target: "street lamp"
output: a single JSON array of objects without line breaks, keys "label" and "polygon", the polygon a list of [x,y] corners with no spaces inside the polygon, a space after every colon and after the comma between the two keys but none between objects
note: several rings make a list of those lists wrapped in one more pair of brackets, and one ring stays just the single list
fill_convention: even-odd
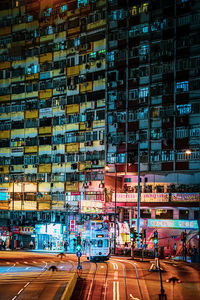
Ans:
[{"label": "street lamp", "polygon": [[137,248],[140,248],[140,237],[139,239],[140,233],[140,144],[138,141],[138,186],[137,191],[138,195],[137,200],[137,236],[138,234],[137,243]]},{"label": "street lamp", "polygon": [[[115,194],[114,192],[115,196],[115,202],[114,200],[115,205],[114,208],[115,206],[114,213],[114,254],[116,254],[116,229],[117,223],[116,225],[117,221],[116,223],[117,219],[116,217],[117,213],[117,179],[116,164],[115,166],[115,188],[114,190]],[[106,165],[104,169],[107,173],[110,169],[110,167]]]}]

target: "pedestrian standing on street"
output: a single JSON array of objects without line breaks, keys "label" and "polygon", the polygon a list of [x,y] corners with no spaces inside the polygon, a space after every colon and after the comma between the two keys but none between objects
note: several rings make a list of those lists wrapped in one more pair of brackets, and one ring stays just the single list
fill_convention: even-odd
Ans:
[{"label": "pedestrian standing on street", "polygon": [[43,250],[45,250],[46,246],[46,241],[44,241],[43,244]]},{"label": "pedestrian standing on street", "polygon": [[21,241],[20,244],[20,248],[23,249],[23,241]]},{"label": "pedestrian standing on street", "polygon": [[32,239],[29,244],[30,249],[34,249],[33,248],[34,245]]},{"label": "pedestrian standing on street", "polygon": [[176,256],[176,251],[177,249],[176,242],[173,247],[173,256]]}]

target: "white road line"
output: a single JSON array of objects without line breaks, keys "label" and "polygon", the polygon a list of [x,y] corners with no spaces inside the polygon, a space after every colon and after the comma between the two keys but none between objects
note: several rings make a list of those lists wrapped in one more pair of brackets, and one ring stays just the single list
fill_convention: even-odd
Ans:
[{"label": "white road line", "polygon": [[28,281],[24,287],[25,288],[31,283],[29,282]]},{"label": "white road line", "polygon": [[119,300],[120,296],[119,298],[119,281],[117,281],[117,300]]},{"label": "white road line", "polygon": [[24,261],[25,264],[28,264],[28,262]]},{"label": "white road line", "polygon": [[11,299],[14,300],[18,297],[16,296],[15,296]]},{"label": "white road line", "polygon": [[130,294],[130,298],[133,300],[141,300],[139,298],[135,298],[132,294]]},{"label": "white road line", "polygon": [[30,267],[26,267],[26,270],[30,269]]},{"label": "white road line", "polygon": [[19,294],[23,291],[23,287],[18,293]]},{"label": "white road line", "polygon": [[37,263],[38,262],[32,261],[33,263]]},{"label": "white road line", "polygon": [[114,280],[113,285],[113,300],[117,299],[115,297],[115,292],[116,286],[115,288],[116,282]]},{"label": "white road line", "polygon": [[15,264],[11,266],[7,271],[7,272],[16,265],[17,264]]}]

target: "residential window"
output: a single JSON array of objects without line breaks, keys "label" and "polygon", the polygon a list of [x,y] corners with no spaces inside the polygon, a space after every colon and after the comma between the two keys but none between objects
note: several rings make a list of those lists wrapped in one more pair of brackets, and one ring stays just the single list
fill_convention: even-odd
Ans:
[{"label": "residential window", "polygon": [[177,105],[177,110],[180,116],[181,115],[190,114],[191,112],[191,104],[184,104],[180,105]]},{"label": "residential window", "polygon": [[138,89],[133,89],[129,90],[129,100],[134,100],[138,98]]},{"label": "residential window", "polygon": [[180,92],[185,92],[189,91],[189,82],[188,81],[184,81],[182,82],[177,82],[176,85],[176,90]]},{"label": "residential window", "polygon": [[149,88],[147,87],[141,87],[143,88],[139,88],[139,98],[143,98],[148,96],[149,92]]}]

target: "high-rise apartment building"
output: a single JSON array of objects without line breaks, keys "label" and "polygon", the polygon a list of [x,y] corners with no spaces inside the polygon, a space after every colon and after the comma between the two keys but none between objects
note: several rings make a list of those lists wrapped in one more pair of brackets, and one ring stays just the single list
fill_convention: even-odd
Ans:
[{"label": "high-rise apartment building", "polygon": [[[74,220],[79,223],[90,214],[114,213],[113,203],[117,205],[117,213],[120,221],[130,221],[136,217],[138,171],[140,168],[141,196],[141,218],[163,219],[194,219],[198,216],[200,172],[200,52],[199,37],[200,21],[200,5],[198,0],[159,1],[97,0],[2,0],[0,14],[0,195],[0,225],[3,231],[10,231],[14,234],[24,233],[23,226],[39,228],[39,224],[67,224],[73,233]],[[108,170],[103,169],[107,164]]]},{"label": "high-rise apartment building", "polygon": [[[200,26],[200,8],[199,1],[182,0],[174,1],[165,0],[138,1],[114,0],[108,2],[107,11],[108,15],[107,34],[106,104],[106,162],[110,167],[107,184],[113,187],[114,175],[118,178],[117,204],[121,207],[121,217],[127,220],[134,216],[129,208],[137,205],[137,190],[138,154],[140,157],[141,191],[142,217],[160,218],[179,219],[193,219],[197,214],[198,209],[188,210],[189,206],[199,206],[200,159],[200,46],[198,37]],[[137,216],[137,208],[133,213]]]}]

